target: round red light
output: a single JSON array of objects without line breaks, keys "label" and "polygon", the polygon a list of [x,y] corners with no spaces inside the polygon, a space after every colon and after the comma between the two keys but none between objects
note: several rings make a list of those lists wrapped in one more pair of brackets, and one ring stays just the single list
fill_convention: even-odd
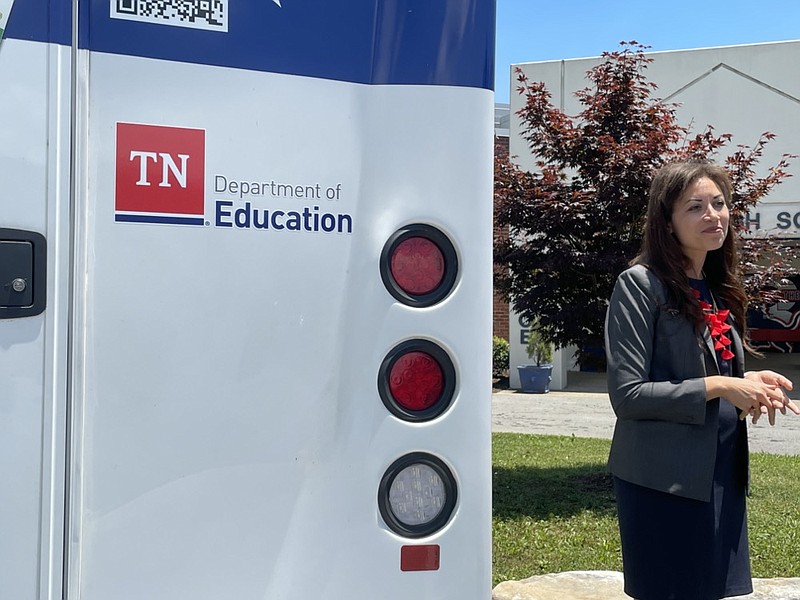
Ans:
[{"label": "round red light", "polygon": [[444,387],[444,375],[441,367],[436,359],[426,352],[412,351],[399,356],[392,366],[389,373],[389,389],[395,401],[406,410],[419,411],[425,410],[436,404],[441,397]]},{"label": "round red light", "polygon": [[442,283],[445,273],[445,258],[439,247],[429,238],[414,236],[402,240],[394,249],[391,256],[391,273],[398,286],[408,294],[420,296],[433,292]]},{"label": "round red light", "polygon": [[435,419],[448,409],[455,395],[456,381],[455,367],[448,353],[436,343],[422,339],[412,339],[400,343],[387,354],[378,370],[378,392],[386,408],[398,418],[411,422],[423,422]]}]

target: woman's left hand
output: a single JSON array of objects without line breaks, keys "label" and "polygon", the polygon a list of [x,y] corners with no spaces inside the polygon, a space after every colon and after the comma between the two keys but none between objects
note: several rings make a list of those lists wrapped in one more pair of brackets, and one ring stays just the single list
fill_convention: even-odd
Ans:
[{"label": "woman's left hand", "polygon": [[[780,409],[781,413],[785,415],[787,408],[797,415],[800,415],[800,408],[786,395],[786,390],[792,391],[793,385],[790,380],[776,372],[769,370],[763,370],[761,371],[754,371],[745,373],[744,377],[756,381],[775,387],[783,392],[783,405]],[[751,410],[754,425],[762,414],[767,414],[770,425],[775,425],[775,409],[762,406],[760,411]]]}]

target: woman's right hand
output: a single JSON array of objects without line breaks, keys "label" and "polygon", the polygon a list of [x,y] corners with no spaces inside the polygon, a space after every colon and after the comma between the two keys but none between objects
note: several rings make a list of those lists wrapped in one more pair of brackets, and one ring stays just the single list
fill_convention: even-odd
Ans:
[{"label": "woman's right hand", "polygon": [[[779,373],[769,370],[754,371],[747,372],[743,375],[747,379],[759,381],[768,385],[776,385],[783,395],[783,404],[779,409],[784,416],[787,412],[787,408],[797,415],[800,415],[800,409],[788,396],[786,392],[793,390],[793,384],[789,379]],[[751,410],[751,414],[753,418],[753,425],[757,422],[762,415],[767,415],[770,425],[774,425],[775,421],[775,409],[769,409],[762,405],[759,411]]]},{"label": "woman's right hand", "polygon": [[740,378],[714,375],[705,378],[707,401],[720,396],[741,410],[740,418],[744,419],[751,414],[758,415],[762,414],[762,407],[770,416],[770,423],[774,423],[774,409],[783,409],[786,404],[786,397],[782,388],[774,383],[768,383],[752,378]]}]

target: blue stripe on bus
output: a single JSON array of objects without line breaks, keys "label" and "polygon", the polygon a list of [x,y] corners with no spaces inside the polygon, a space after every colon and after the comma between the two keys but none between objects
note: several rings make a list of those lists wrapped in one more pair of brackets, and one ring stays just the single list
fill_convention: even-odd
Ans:
[{"label": "blue stripe on bus", "polygon": [[166,216],[144,215],[120,214],[115,214],[115,222],[146,223],[162,224],[185,225],[204,225],[205,221],[204,217],[178,217]]},{"label": "blue stripe on bus", "polygon": [[65,45],[71,45],[72,0],[17,0],[12,7],[4,37],[53,43]]},{"label": "blue stripe on bus", "polygon": [[[465,86],[491,89],[493,84],[495,0],[281,0],[281,8],[272,0],[228,0],[228,33],[110,18],[110,0],[81,0],[79,46],[94,51],[314,77],[367,84],[420,84]],[[17,0],[12,12],[7,33],[10,37],[69,44],[71,0]],[[137,0],[146,4],[155,0]],[[167,3],[178,0],[157,0]]]}]

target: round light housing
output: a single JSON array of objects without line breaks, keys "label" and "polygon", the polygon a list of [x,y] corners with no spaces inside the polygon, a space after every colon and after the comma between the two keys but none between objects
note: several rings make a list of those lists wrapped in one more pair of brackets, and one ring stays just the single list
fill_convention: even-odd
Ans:
[{"label": "round light housing", "polygon": [[428,453],[417,452],[406,455],[394,462],[386,471],[379,485],[378,497],[379,509],[383,519],[393,531],[405,537],[416,538],[431,535],[446,525],[454,510],[457,498],[457,486],[451,470],[442,460]]},{"label": "round light housing", "polygon": [[430,306],[443,300],[453,289],[458,271],[458,261],[454,246],[447,236],[437,228],[423,224],[413,224],[400,229],[391,236],[383,248],[380,263],[381,276],[388,291],[398,300],[409,306],[420,307]]},{"label": "round light housing", "polygon": [[446,351],[436,344],[428,340],[416,339],[404,342],[394,347],[387,355],[379,368],[378,383],[379,394],[386,407],[396,416],[404,420],[417,422],[431,420],[442,414],[451,404],[455,390],[455,369],[452,361]]}]

